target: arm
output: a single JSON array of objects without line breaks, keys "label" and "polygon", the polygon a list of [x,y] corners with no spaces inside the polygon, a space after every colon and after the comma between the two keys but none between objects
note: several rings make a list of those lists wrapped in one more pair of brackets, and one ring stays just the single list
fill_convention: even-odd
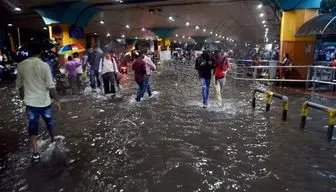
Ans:
[{"label": "arm", "polygon": [[44,79],[46,87],[49,91],[50,97],[54,100],[57,110],[60,110],[60,103],[58,95],[55,87],[55,83],[53,82],[52,77],[50,70],[48,70],[47,65],[43,65],[44,67],[44,72],[45,76],[44,74],[45,79]]},{"label": "arm", "polygon": [[103,59],[101,59],[99,65],[99,67],[98,72],[101,73],[102,73],[103,67]]}]

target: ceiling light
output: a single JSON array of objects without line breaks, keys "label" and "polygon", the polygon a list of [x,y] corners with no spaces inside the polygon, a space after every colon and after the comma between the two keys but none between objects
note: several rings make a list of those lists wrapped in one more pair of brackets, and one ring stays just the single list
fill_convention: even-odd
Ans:
[{"label": "ceiling light", "polygon": [[124,26],[128,29],[131,27],[128,25]]},{"label": "ceiling light", "polygon": [[226,39],[227,40],[229,40],[228,36]]},{"label": "ceiling light", "polygon": [[179,35],[177,34],[174,36],[179,37]]},{"label": "ceiling light", "polygon": [[186,26],[189,26],[191,24],[188,22],[186,22]]},{"label": "ceiling light", "polygon": [[274,44],[275,43],[278,41],[274,40]]},{"label": "ceiling light", "polygon": [[218,35],[219,34],[215,34],[216,38]]},{"label": "ceiling light", "polygon": [[9,27],[12,27],[14,25],[12,24],[8,24]]},{"label": "ceiling light", "polygon": [[171,15],[168,19],[171,21],[175,21],[175,20]]},{"label": "ceiling light", "polygon": [[212,35],[213,33],[211,30],[210,34]]},{"label": "ceiling light", "polygon": [[182,38],[184,39],[185,37],[183,34]]},{"label": "ceiling light", "polygon": [[267,22],[264,20],[263,19],[262,24],[265,24]]},{"label": "ceiling light", "polygon": [[191,37],[188,37],[188,39],[191,39]]},{"label": "ceiling light", "polygon": [[120,37],[125,38],[125,35],[124,34]]},{"label": "ceiling light", "polygon": [[149,39],[150,38],[146,38],[147,42]]},{"label": "ceiling light", "polygon": [[264,28],[265,27],[268,25],[264,24]]},{"label": "ceiling light", "polygon": [[15,11],[19,12],[22,11],[21,8],[17,7],[15,7],[14,10]]},{"label": "ceiling light", "polygon": [[48,28],[47,27],[43,27],[44,30],[48,30]]},{"label": "ceiling light", "polygon": [[259,17],[260,15],[260,17],[264,17],[264,13],[260,13]]},{"label": "ceiling light", "polygon": [[203,32],[206,32],[206,29],[203,29]]},{"label": "ceiling light", "polygon": [[110,33],[107,33],[106,37],[110,37],[111,36]]},{"label": "ceiling light", "polygon": [[207,42],[207,40],[204,41]]},{"label": "ceiling light", "polygon": [[94,34],[95,35],[97,35],[96,31]]},{"label": "ceiling light", "polygon": [[136,39],[138,39],[137,35],[135,38]]},{"label": "ceiling light", "polygon": [[102,20],[101,19],[100,24],[104,24],[104,21]]},{"label": "ceiling light", "polygon": [[259,9],[263,7],[263,6],[264,5],[260,4],[256,7]]},{"label": "ceiling light", "polygon": [[181,40],[179,43],[180,44],[182,44]]},{"label": "ceiling light", "polygon": [[270,29],[267,28],[264,30],[268,31]]},{"label": "ceiling light", "polygon": [[221,36],[223,35],[219,35],[219,38],[223,37]]},{"label": "ceiling light", "polygon": [[174,42],[175,43],[177,43],[176,39]]},{"label": "ceiling light", "polygon": [[120,3],[123,3],[123,0],[119,0]]},{"label": "ceiling light", "polygon": [[140,29],[143,31],[145,31],[145,28]]},{"label": "ceiling light", "polygon": [[155,10],[154,12],[154,9],[149,9],[149,13],[154,14]]},{"label": "ceiling light", "polygon": [[200,29],[199,26],[196,26],[195,29],[198,30]]}]

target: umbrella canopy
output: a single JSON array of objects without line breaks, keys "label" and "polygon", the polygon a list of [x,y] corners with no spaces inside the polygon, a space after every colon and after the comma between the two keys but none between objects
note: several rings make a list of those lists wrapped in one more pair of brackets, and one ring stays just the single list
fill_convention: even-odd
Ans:
[{"label": "umbrella canopy", "polygon": [[76,52],[83,52],[85,51],[85,47],[84,49],[80,44],[70,44],[66,45],[60,48],[59,52],[58,53],[58,54],[65,55],[70,55]]},{"label": "umbrella canopy", "polygon": [[321,14],[315,17],[314,17],[308,21],[297,31],[296,36],[300,36],[319,35],[327,35],[336,34],[336,12],[332,13]]}]

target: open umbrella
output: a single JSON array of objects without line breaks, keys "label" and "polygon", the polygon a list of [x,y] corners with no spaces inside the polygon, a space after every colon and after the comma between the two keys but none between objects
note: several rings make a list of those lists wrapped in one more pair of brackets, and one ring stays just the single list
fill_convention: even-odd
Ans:
[{"label": "open umbrella", "polygon": [[301,27],[297,32],[295,35],[298,36],[317,35],[331,35],[336,34],[336,13],[334,13],[336,12],[332,13],[318,14],[320,15],[314,17],[301,26]]},{"label": "open umbrella", "polygon": [[76,52],[83,52],[85,51],[85,47],[84,49],[80,44],[70,44],[66,45],[60,48],[60,51],[59,49],[58,54],[63,55],[70,55]]}]

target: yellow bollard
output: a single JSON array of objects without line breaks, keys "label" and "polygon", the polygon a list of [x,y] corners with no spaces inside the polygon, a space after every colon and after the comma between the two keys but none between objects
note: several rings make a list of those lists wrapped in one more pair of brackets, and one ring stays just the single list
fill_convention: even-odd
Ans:
[{"label": "yellow bollard", "polygon": [[273,95],[273,92],[267,92],[265,93],[266,95],[266,112],[270,111],[271,99]]},{"label": "yellow bollard", "polygon": [[303,129],[305,128],[306,120],[306,119],[308,115],[308,102],[305,102],[302,107],[301,114],[301,119],[300,128]]},{"label": "yellow bollard", "polygon": [[336,123],[336,111],[335,111],[331,109],[327,110],[329,111],[329,125],[327,135],[329,141],[331,141],[332,140],[334,127]]}]

